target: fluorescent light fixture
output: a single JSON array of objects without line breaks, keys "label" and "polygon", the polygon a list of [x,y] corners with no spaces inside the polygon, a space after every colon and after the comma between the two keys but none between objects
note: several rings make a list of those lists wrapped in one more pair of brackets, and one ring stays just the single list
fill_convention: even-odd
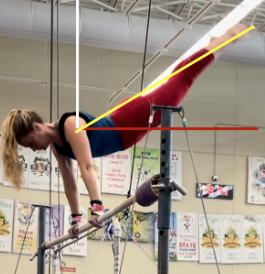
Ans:
[{"label": "fluorescent light fixture", "polygon": [[[238,23],[252,10],[257,7],[260,3],[265,0],[245,0],[239,5],[214,27],[204,36],[196,43],[176,61],[157,78],[150,84],[147,88],[171,74],[173,70],[180,62],[193,54],[197,51],[205,47],[209,44],[211,37],[219,37],[223,35],[227,30]],[[142,95],[143,96],[147,95],[155,89],[162,85],[168,81],[164,81],[163,83],[159,85],[147,92]]]}]

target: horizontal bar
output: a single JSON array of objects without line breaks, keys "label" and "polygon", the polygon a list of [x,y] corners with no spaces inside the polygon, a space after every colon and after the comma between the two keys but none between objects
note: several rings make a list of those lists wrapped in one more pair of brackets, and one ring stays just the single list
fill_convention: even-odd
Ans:
[{"label": "horizontal bar", "polygon": [[108,130],[112,131],[115,130],[124,131],[122,130],[131,131],[136,131],[134,130],[140,131],[159,130],[211,130],[217,131],[224,130],[257,130],[260,128],[256,127],[218,127],[220,128],[212,127],[89,127],[82,130],[84,130],[98,131],[99,130]]},{"label": "horizontal bar", "polygon": [[[116,215],[117,214],[130,206],[134,203],[135,196],[131,196],[130,198],[126,199],[123,203],[116,207],[108,211],[102,215],[97,219],[98,223],[101,223]],[[45,250],[50,248],[61,243],[70,239],[68,234],[66,234],[54,240],[49,242],[43,243],[42,248],[43,249]],[[80,234],[94,227],[89,223],[86,224],[79,228],[79,234]]]}]

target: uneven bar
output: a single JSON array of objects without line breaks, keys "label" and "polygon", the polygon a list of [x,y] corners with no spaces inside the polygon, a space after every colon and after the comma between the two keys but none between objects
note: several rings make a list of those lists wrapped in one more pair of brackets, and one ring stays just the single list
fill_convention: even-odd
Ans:
[{"label": "uneven bar", "polygon": [[[116,207],[108,211],[98,218],[98,222],[101,223],[107,220],[118,213],[132,205],[134,202],[135,196],[131,196],[130,198],[126,199],[123,203]],[[48,242],[42,244],[42,248],[45,250],[50,248],[61,243],[70,239],[68,234],[66,234],[52,241]],[[91,224],[87,223],[79,229],[79,234],[80,234],[94,227]]]}]

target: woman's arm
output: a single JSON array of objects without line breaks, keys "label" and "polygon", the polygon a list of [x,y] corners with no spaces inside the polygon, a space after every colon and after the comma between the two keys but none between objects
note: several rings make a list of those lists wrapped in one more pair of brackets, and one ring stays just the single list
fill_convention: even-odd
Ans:
[{"label": "woman's arm", "polygon": [[[75,133],[76,127],[76,117],[71,115],[65,122],[65,126],[64,128],[66,140],[68,141],[71,146],[73,152],[78,163],[81,173],[84,182],[88,191],[91,201],[101,201],[101,196],[98,183],[97,177],[93,167],[93,161],[89,141],[85,131],[83,130],[77,134]],[[79,118],[79,123],[81,127],[87,123],[81,118]]]},{"label": "woman's arm", "polygon": [[72,214],[80,214],[81,210],[80,202],[80,198],[77,181],[75,175],[73,162],[71,158],[62,155],[58,153],[57,152],[53,145],[51,145],[52,151],[54,155],[57,160],[60,171],[61,172],[64,185],[64,189],[69,205],[71,209]]}]

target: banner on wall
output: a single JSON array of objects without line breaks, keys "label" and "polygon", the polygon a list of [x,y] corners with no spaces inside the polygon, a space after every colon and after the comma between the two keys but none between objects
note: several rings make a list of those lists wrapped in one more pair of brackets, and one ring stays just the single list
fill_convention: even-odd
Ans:
[{"label": "banner on wall", "polygon": [[1,155],[2,155],[1,151],[2,141],[1,137],[2,138],[0,134],[0,183],[1,185],[3,182],[3,173],[2,160],[2,156]]},{"label": "banner on wall", "polygon": [[178,246],[177,251],[178,261],[198,261],[198,251],[199,253],[198,246],[198,215],[195,213],[178,213],[177,216],[177,241],[178,243],[177,248]]},{"label": "banner on wall", "polygon": [[144,212],[134,211],[133,214],[133,231],[132,229],[133,234],[132,236],[139,242],[149,242],[153,241],[154,235],[153,223],[154,221],[154,216],[153,212]]},{"label": "banner on wall", "polygon": [[[139,177],[139,182],[138,187],[147,180],[151,177],[157,174],[160,174],[160,150],[158,149],[150,149],[146,148],[145,153],[142,148],[137,147],[135,153],[135,159],[133,172],[133,176],[132,183],[133,181],[132,189],[132,193],[134,193],[135,192],[138,180],[138,175]],[[141,173],[140,175],[140,171],[142,160],[144,158]],[[132,152],[133,154],[133,149]]]},{"label": "banner on wall", "polygon": [[121,236],[121,240],[126,240],[126,236],[127,237],[127,241],[132,241],[132,235],[133,227],[130,221],[130,214],[132,214],[132,212],[131,211],[128,215],[126,211],[127,210],[124,210],[115,215],[119,222],[122,230]]},{"label": "banner on wall", "polygon": [[125,151],[121,151],[110,155],[104,156],[102,159],[102,193],[125,195],[127,194],[130,185],[131,165],[131,149]]},{"label": "banner on wall", "polygon": [[243,263],[262,263],[263,261],[263,224],[262,215],[245,215],[242,219],[243,227],[242,225],[243,247]]},{"label": "banner on wall", "polygon": [[51,164],[52,168],[51,169],[52,175],[51,190],[55,192],[58,192],[59,189],[59,192],[64,192],[64,188],[63,181],[60,169],[59,170],[58,162],[53,153],[52,152],[52,157]]},{"label": "banner on wall", "polygon": [[[205,215],[203,214],[199,214],[199,255],[200,253],[199,262],[201,263],[205,263],[209,264],[212,263],[216,263],[215,255],[216,253],[217,261],[219,264],[221,261],[221,246],[220,248],[221,240],[221,215],[207,214],[207,218],[209,226],[209,230],[206,222]],[[215,254],[214,254],[212,245],[214,246]]]},{"label": "banner on wall", "polygon": [[51,241],[63,235],[64,212],[64,207],[63,205],[57,206],[59,205],[53,205],[51,210],[47,208],[46,211],[46,231],[45,240],[47,241]]},{"label": "banner on wall", "polygon": [[259,157],[248,157],[248,177],[247,198],[247,203],[256,204],[265,204],[265,158]]},{"label": "banner on wall", "polygon": [[[32,254],[36,252],[38,245],[38,228],[39,208],[35,208],[32,215],[32,208],[31,204],[23,203],[15,201],[14,221],[13,238],[12,253],[20,253],[21,248],[23,244],[22,254]],[[26,239],[23,246],[24,237]],[[28,231],[26,230],[28,226]]]},{"label": "banner on wall", "polygon": [[242,227],[242,215],[221,215],[221,253],[222,263],[227,264],[239,264],[243,263],[243,254]]},{"label": "banner on wall", "polygon": [[14,204],[13,200],[6,199],[0,198],[0,252],[9,252],[10,254],[12,247],[12,234],[13,230]]},{"label": "banner on wall", "polygon": [[[182,184],[182,156],[181,152],[177,151],[172,151],[171,166],[171,179],[175,179],[181,186]],[[174,200],[182,200],[182,195],[181,193],[177,191],[173,191],[171,194],[171,199]]]},{"label": "banner on wall", "polygon": [[[177,259],[177,213],[171,213],[170,220],[169,242],[169,261],[177,261],[178,257]],[[155,213],[154,216],[154,227],[155,233],[154,231],[155,237],[155,261],[159,260],[158,259],[158,241],[159,231],[157,227],[158,225],[158,213]]]},{"label": "banner on wall", "polygon": [[51,169],[50,152],[50,148],[46,149],[48,150],[38,150],[34,152],[34,151],[30,150],[29,157],[29,164],[30,168],[29,173],[29,187],[30,189],[43,190],[49,191],[50,189],[50,181]]},{"label": "banner on wall", "polygon": [[[80,240],[68,246],[63,249],[63,253],[64,255],[77,256],[86,256],[87,254],[87,238],[85,237]],[[64,212],[64,234],[67,234],[69,229],[71,226],[71,210],[69,206],[67,205],[65,205]],[[87,218],[87,209],[83,207],[81,207],[81,212],[83,215],[85,221]],[[72,241],[71,238],[64,243],[66,244]]]},{"label": "banner on wall", "polygon": [[[81,171],[79,166],[76,160],[77,174],[77,181],[79,186],[79,190],[80,194],[88,195],[88,192],[84,181],[83,180]],[[98,185],[100,189],[101,176],[102,162],[102,158],[93,158],[93,165],[95,173],[96,173]]]},{"label": "banner on wall", "polygon": [[[29,160],[30,150],[31,149],[20,146],[18,146],[18,153],[19,161],[22,167],[22,169],[23,183],[21,187],[24,188],[28,188],[29,184]],[[8,182],[3,176],[3,185],[5,186],[14,187],[12,183]]]}]

